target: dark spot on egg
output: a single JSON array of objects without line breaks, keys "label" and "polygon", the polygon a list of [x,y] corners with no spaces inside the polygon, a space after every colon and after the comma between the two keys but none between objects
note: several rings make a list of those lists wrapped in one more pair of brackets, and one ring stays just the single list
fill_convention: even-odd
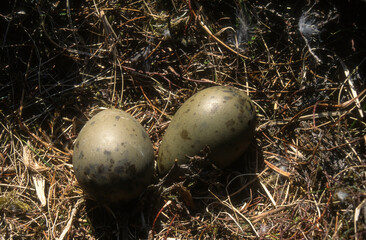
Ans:
[{"label": "dark spot on egg", "polygon": [[118,120],[122,117],[118,116],[115,116],[115,120],[119,121]]},{"label": "dark spot on egg", "polygon": [[96,152],[100,152],[100,148],[98,146],[96,149]]},{"label": "dark spot on egg", "polygon": [[104,150],[103,154],[107,156],[111,156],[111,151],[105,150]]},{"label": "dark spot on egg", "polygon": [[116,124],[113,124],[114,127],[116,127]]},{"label": "dark spot on egg", "polygon": [[141,130],[141,134],[144,139],[148,138],[147,137],[147,135],[145,131]]},{"label": "dark spot on egg", "polygon": [[187,113],[192,109],[189,108],[183,113]]},{"label": "dark spot on egg", "polygon": [[230,132],[235,132],[237,130],[234,128],[229,129],[232,131]]},{"label": "dark spot on egg", "polygon": [[83,159],[84,158],[84,154],[82,150],[79,154],[79,159]]},{"label": "dark spot on egg", "polygon": [[112,165],[116,162],[112,159],[109,160],[111,164]]},{"label": "dark spot on egg", "polygon": [[196,146],[192,145],[191,144],[191,148],[194,148]]},{"label": "dark spot on egg", "polygon": [[191,139],[188,134],[188,131],[185,129],[184,128],[181,132],[180,136],[185,140],[191,140]]},{"label": "dark spot on egg", "polygon": [[232,96],[224,96],[224,98],[223,96],[224,100],[229,100],[233,98]]},{"label": "dark spot on egg", "polygon": [[78,149],[79,147],[79,141],[77,141],[75,145],[75,148]]},{"label": "dark spot on egg", "polygon": [[117,175],[119,175],[123,172],[124,168],[123,166],[116,166],[114,169],[114,173]]},{"label": "dark spot on egg", "polygon": [[104,170],[104,166],[105,165],[101,164],[97,167],[97,172],[99,173],[103,173],[105,169]]},{"label": "dark spot on egg", "polygon": [[235,124],[235,120],[231,119],[229,120],[224,124],[226,124],[226,128],[227,126],[228,128],[234,125]]},{"label": "dark spot on egg", "polygon": [[93,121],[89,124],[92,125],[96,124],[95,123],[95,121]]},{"label": "dark spot on egg", "polygon": [[247,100],[243,98],[239,98],[238,100],[240,105],[245,105],[247,101]]},{"label": "dark spot on egg", "polygon": [[132,164],[128,162],[124,164],[126,166],[124,166],[126,173],[128,173],[130,175],[135,175],[136,173],[136,169],[135,165]]}]

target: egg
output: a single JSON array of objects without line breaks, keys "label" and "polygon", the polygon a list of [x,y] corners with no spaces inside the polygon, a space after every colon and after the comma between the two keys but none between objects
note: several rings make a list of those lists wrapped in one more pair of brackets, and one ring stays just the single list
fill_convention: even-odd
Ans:
[{"label": "egg", "polygon": [[108,109],[100,112],[90,119],[84,126],[80,132],[74,144],[73,159],[73,164],[75,175],[80,185],[86,194],[93,199],[105,203],[127,202],[136,198],[146,189],[147,185],[151,182],[154,168],[154,153],[152,143],[144,128],[139,122],[126,112],[115,109]]},{"label": "egg", "polygon": [[176,160],[178,164],[188,163],[190,157],[198,155],[206,147],[210,149],[209,159],[217,166],[221,168],[227,167],[243,154],[248,147],[254,135],[256,122],[255,106],[249,97],[242,91],[233,87],[219,86],[214,86],[201,91],[189,98],[179,109],[173,117],[162,139],[158,155],[158,170],[160,175],[166,174],[173,165]]}]

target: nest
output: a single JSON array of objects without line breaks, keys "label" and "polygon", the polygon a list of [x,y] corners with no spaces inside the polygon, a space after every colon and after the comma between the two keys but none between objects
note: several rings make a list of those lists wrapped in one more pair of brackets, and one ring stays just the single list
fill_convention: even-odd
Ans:
[{"label": "nest", "polygon": [[[6,4],[0,15],[1,37],[0,128],[0,236],[5,239],[261,239],[336,239],[361,238],[365,235],[366,207],[365,193],[366,175],[364,99],[365,31],[360,25],[365,4],[362,0],[343,3],[314,2],[282,3],[248,1],[164,0],[132,1],[25,1]],[[257,106],[257,124],[255,140],[241,159],[228,169],[219,169],[210,163],[206,153],[192,158],[189,164],[173,167],[168,175],[162,178],[155,176],[154,181],[137,201],[126,205],[103,206],[85,198],[73,174],[72,161],[73,144],[82,126],[98,109],[115,107],[130,113],[145,127],[153,142],[156,155],[162,137],[173,115],[185,100],[200,90],[215,85],[233,86],[246,91]]]}]

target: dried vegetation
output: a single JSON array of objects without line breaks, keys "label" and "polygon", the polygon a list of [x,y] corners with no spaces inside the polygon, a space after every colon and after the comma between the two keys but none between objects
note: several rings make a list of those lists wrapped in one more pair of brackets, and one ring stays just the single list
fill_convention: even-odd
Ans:
[{"label": "dried vegetation", "polygon": [[[293,1],[154,0],[130,1],[6,1],[0,14],[1,29],[0,134],[0,239],[7,239],[302,239],[361,239],[366,235],[365,112],[365,29],[359,23],[366,6],[364,1],[317,2]],[[177,166],[163,179],[157,178],[139,200],[127,206],[102,206],[84,197],[72,171],[72,152],[73,142],[84,123],[101,108],[117,107],[130,113],[142,123],[150,135],[156,151],[171,117],[186,99],[199,90],[214,85],[229,85],[245,90],[256,103],[258,120],[255,140],[238,164],[222,171],[197,155],[188,166]]]}]

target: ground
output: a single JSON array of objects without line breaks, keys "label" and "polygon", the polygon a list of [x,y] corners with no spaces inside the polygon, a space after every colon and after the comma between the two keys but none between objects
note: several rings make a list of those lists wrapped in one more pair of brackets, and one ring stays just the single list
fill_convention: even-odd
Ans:
[{"label": "ground", "polygon": [[[362,20],[366,7],[365,1],[298,1],[210,0],[42,1],[5,1],[0,10],[1,34],[0,69],[0,239],[314,239],[362,239],[366,234],[366,220],[365,81],[366,31]],[[114,107],[128,112],[140,122],[151,138],[156,156],[163,136],[175,112],[193,94],[205,88],[218,85],[231,86],[245,91],[256,104],[257,124],[255,136],[248,150],[228,169],[220,169],[211,164],[205,150],[187,165],[177,166],[165,177],[155,174],[153,182],[137,200],[131,203],[108,206],[97,203],[85,196],[74,175],[72,162],[73,144],[85,122],[102,109]]]}]

